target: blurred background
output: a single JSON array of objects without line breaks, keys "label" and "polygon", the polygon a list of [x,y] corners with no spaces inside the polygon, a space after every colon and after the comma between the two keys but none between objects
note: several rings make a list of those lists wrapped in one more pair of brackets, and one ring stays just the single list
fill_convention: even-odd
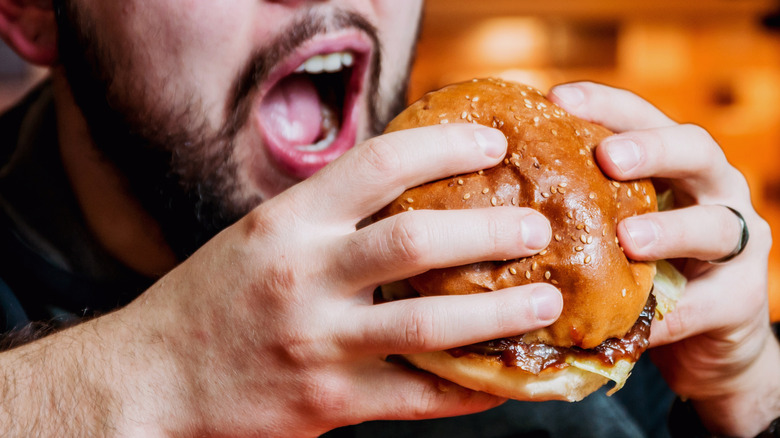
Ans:
[{"label": "blurred background", "polygon": [[[661,0],[645,1],[605,0],[498,0],[484,1],[462,0],[428,0],[410,93],[412,99],[449,83],[478,77],[495,76],[524,82],[545,91],[556,83],[587,79],[630,89],[656,105],[677,121],[694,123],[705,127],[722,146],[730,162],[744,173],[751,187],[756,210],[773,225],[775,242],[780,242],[780,0]],[[780,245],[775,245],[770,260],[770,294],[773,319],[780,320]]]},{"label": "blurred background", "polygon": [[[662,109],[677,121],[694,123],[705,127],[723,147],[729,160],[745,174],[752,188],[754,206],[773,226],[776,241],[780,241],[780,89],[780,0],[659,0],[634,2],[623,0],[427,0],[422,32],[409,95],[414,100],[427,91],[454,82],[478,77],[495,76],[524,82],[546,91],[555,83],[587,79],[633,90]],[[44,75],[45,71],[29,67],[17,59],[7,48],[0,46],[0,109],[4,108]],[[769,277],[773,319],[780,320],[780,251],[777,244],[771,255]]]}]

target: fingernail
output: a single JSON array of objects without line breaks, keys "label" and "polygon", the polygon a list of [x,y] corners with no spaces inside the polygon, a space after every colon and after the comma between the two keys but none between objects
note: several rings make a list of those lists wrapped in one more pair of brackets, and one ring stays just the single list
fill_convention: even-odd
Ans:
[{"label": "fingernail", "polygon": [[635,248],[639,249],[643,249],[655,243],[658,238],[658,232],[657,225],[652,221],[641,219],[629,218],[624,221],[625,228]]},{"label": "fingernail", "polygon": [[474,130],[474,136],[477,143],[486,155],[493,158],[500,158],[506,153],[507,143],[506,137],[499,130],[488,128]]},{"label": "fingernail", "polygon": [[639,164],[640,160],[640,151],[638,146],[633,140],[625,139],[616,139],[612,140],[606,140],[602,146],[606,148],[607,155],[617,168],[623,173],[629,172]]},{"label": "fingernail", "polygon": [[570,85],[564,85],[553,88],[552,93],[566,106],[572,108],[580,105],[585,101],[585,96],[583,92],[579,87]]},{"label": "fingernail", "polygon": [[541,321],[553,321],[560,315],[562,308],[562,298],[560,292],[551,287],[537,287],[531,294],[531,301],[536,318]]},{"label": "fingernail", "polygon": [[522,219],[521,230],[523,241],[526,247],[532,250],[540,250],[544,248],[548,245],[551,235],[551,229],[549,223],[546,218],[538,214],[529,214]]}]

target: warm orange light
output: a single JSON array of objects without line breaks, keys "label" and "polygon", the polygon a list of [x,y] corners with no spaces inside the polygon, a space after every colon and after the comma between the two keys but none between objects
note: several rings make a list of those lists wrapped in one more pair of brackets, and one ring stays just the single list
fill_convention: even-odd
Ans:
[{"label": "warm orange light", "polygon": [[470,45],[468,52],[475,63],[491,68],[505,68],[523,66],[537,66],[547,63],[549,50],[549,32],[544,22],[538,19],[523,17],[509,17],[483,20],[466,39]]}]

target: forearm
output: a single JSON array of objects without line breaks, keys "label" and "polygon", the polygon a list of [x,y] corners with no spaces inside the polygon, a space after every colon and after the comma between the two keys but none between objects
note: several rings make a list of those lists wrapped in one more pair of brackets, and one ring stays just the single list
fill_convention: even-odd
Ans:
[{"label": "forearm", "polygon": [[751,437],[756,435],[766,428],[772,421],[780,416],[780,346],[776,339],[769,337],[760,357],[754,363],[741,384],[744,390],[735,392],[731,395],[692,401],[704,425],[710,432],[730,436],[744,436]]},{"label": "forearm", "polygon": [[162,411],[154,406],[160,399],[154,399],[151,389],[160,372],[148,370],[149,358],[125,352],[133,351],[129,347],[138,342],[126,326],[123,330],[122,315],[112,314],[79,325],[1,354],[0,359],[0,429],[3,435],[14,436],[98,436],[157,435],[158,421],[149,414]]}]

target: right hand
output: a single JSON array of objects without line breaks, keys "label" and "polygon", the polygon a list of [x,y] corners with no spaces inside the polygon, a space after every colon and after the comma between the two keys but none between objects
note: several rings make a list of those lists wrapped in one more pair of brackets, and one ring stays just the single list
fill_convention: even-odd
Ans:
[{"label": "right hand", "polygon": [[[374,419],[416,419],[468,414],[502,404],[502,399],[465,389],[427,374],[385,361],[386,355],[441,350],[471,343],[518,334],[545,326],[557,319],[562,304],[559,292],[551,285],[537,284],[485,294],[421,298],[373,305],[373,290],[379,285],[433,269],[479,261],[526,257],[546,247],[551,231],[544,217],[528,209],[507,207],[474,210],[407,212],[358,229],[358,223],[400,195],[405,189],[432,180],[493,166],[503,158],[507,142],[497,130],[469,125],[444,125],[390,133],[362,143],[314,176],[265,203],[211,241],[115,316],[132,330],[133,340],[121,347],[133,353],[133,368],[140,371],[125,378],[136,427],[158,422],[162,427],[182,431],[294,436],[317,435],[336,427]],[[478,145],[479,131],[488,149]]]}]

